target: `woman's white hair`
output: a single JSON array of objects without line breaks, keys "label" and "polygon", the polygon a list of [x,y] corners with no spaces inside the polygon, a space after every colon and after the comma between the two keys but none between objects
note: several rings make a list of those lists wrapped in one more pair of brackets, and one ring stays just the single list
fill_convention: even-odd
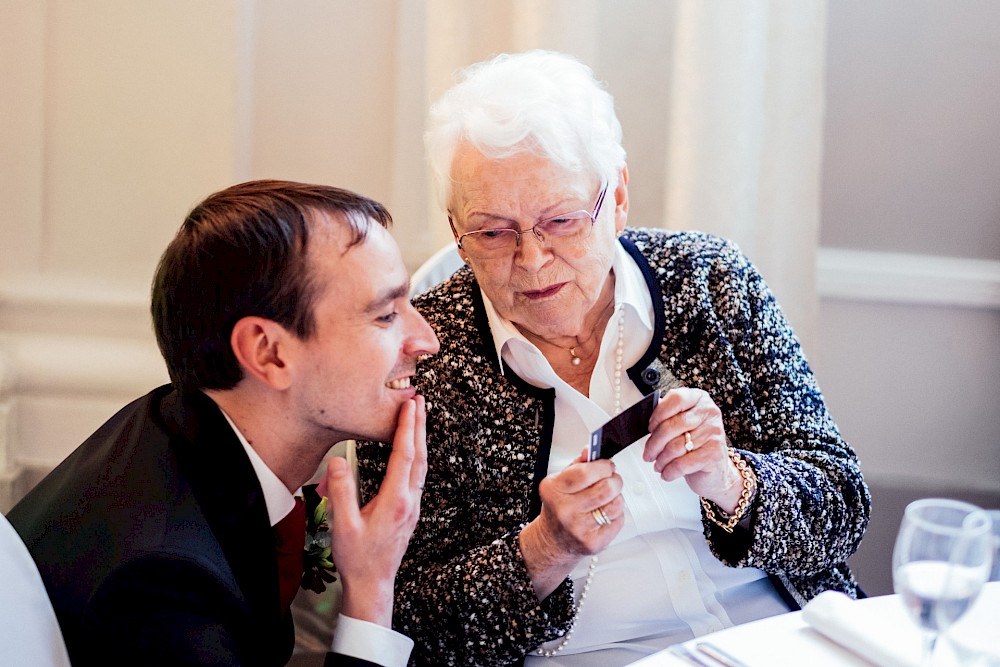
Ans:
[{"label": "woman's white hair", "polygon": [[465,68],[458,81],[431,107],[425,141],[428,159],[442,204],[446,209],[451,193],[451,168],[459,143],[467,142],[489,159],[501,159],[525,152],[532,152],[571,172],[591,172],[614,188],[617,184],[619,172],[625,164],[621,125],[615,113],[613,99],[589,67],[569,55],[550,51],[532,50],[516,54],[503,54]]}]

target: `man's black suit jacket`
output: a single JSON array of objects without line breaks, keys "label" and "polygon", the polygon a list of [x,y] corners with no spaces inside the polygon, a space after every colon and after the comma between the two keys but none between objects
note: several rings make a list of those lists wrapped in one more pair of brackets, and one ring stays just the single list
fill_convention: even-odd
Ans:
[{"label": "man's black suit jacket", "polygon": [[[7,516],[33,555],[53,603],[73,665],[285,665],[295,644],[291,615],[279,613],[278,578],[273,537],[262,491],[242,445],[214,402],[202,393],[182,394],[165,385],[128,405],[111,418],[14,507]],[[326,665],[370,665],[366,662],[328,653]]]}]

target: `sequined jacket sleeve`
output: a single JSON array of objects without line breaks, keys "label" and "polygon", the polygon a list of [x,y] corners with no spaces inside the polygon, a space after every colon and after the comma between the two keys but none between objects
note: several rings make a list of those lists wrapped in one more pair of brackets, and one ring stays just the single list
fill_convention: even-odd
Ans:
[{"label": "sequined jacket sleeve", "polygon": [[[415,384],[428,400],[428,446],[430,463],[420,520],[398,575],[394,627],[415,640],[412,665],[511,665],[535,647],[564,633],[572,619],[572,585],[568,580],[539,605],[518,548],[519,530],[537,512],[537,480],[544,475],[551,430],[552,392],[532,389],[509,371],[501,373],[474,277],[466,268],[415,302],[442,341],[439,354],[419,364]],[[854,456],[828,414],[800,346],[759,273],[731,243],[708,235],[631,229],[623,241],[655,287],[654,307],[662,321],[655,357],[682,384],[704,388],[722,409],[728,437],[756,470],[760,484],[750,530],[728,535],[705,520],[705,533],[713,551],[726,564],[762,567],[799,605],[826,588],[856,593],[855,582],[843,561],[855,550],[867,522],[869,497]],[[375,495],[390,448],[380,443],[359,443],[358,454],[364,499]]]},{"label": "sequined jacket sleeve", "polygon": [[858,547],[869,517],[870,498],[854,452],[843,439],[829,412],[797,339],[759,272],[731,242],[699,233],[666,234],[648,230],[634,230],[630,236],[641,254],[647,257],[661,287],[666,323],[660,359],[683,384],[702,388],[710,394],[723,413],[727,436],[755,470],[759,481],[758,497],[753,505],[751,530],[729,535],[704,518],[705,533],[713,552],[726,565],[759,567],[784,584],[785,592],[800,606],[824,589],[834,589],[857,595],[856,583],[844,562]]}]

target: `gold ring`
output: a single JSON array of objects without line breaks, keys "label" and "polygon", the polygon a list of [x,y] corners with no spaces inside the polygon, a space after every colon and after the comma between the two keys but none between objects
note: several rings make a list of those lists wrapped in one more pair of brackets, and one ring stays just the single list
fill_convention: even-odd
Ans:
[{"label": "gold ring", "polygon": [[685,441],[685,445],[684,445],[686,452],[692,452],[695,448],[691,437],[690,432],[685,432],[684,435]]},{"label": "gold ring", "polygon": [[600,506],[591,512],[592,516],[599,527],[602,527],[606,525],[610,525],[612,521]]}]

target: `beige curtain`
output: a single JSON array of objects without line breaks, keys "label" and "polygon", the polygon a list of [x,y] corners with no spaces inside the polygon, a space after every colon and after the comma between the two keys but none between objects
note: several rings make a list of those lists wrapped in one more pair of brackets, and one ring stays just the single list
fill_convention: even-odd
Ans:
[{"label": "beige curtain", "polygon": [[[407,120],[419,115],[449,82],[455,69],[498,52],[538,47],[569,51],[592,66],[616,98],[624,127],[633,181],[634,224],[706,231],[734,239],[761,268],[807,347],[812,346],[816,325],[815,259],[818,241],[819,181],[822,135],[825,2],[713,2],[682,0],[672,3],[572,1],[463,2],[459,0],[434,0],[411,9],[410,25],[424,29],[424,96],[413,89],[412,81],[421,78],[413,57],[420,45],[405,41],[411,52],[403,56],[407,74],[396,82],[407,101],[421,105],[404,111]],[[407,229],[422,254],[433,250],[415,239],[428,238],[434,248],[449,239],[435,199],[412,187],[416,173],[393,201],[398,210],[419,210],[418,199],[426,202],[428,227],[423,232]],[[420,152],[410,139],[420,133],[411,131],[398,147],[399,164]]]},{"label": "beige curtain", "polygon": [[682,0],[678,6],[670,106],[671,112],[665,181],[666,219],[671,228],[698,228],[734,239],[761,268],[807,347],[814,342],[816,324],[815,260],[819,237],[819,181],[822,139],[825,5],[817,2],[759,2],[729,3]]}]

